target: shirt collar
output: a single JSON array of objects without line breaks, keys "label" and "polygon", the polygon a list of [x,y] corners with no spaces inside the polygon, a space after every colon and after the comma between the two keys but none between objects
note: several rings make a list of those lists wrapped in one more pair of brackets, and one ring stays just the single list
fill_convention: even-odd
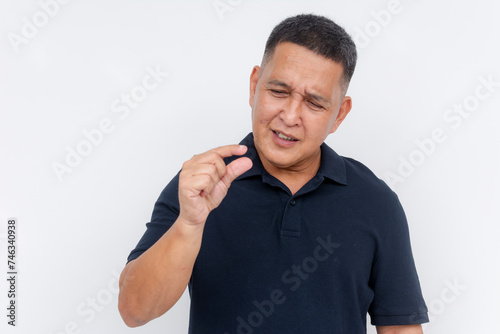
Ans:
[{"label": "shirt collar", "polygon": [[347,185],[346,167],[345,164],[344,159],[340,156],[331,148],[325,143],[322,143],[321,147],[321,163],[319,169],[317,173],[336,182],[343,185]]},{"label": "shirt collar", "polygon": [[[347,185],[346,169],[344,161],[338,154],[325,143],[320,146],[321,152],[321,163],[318,172],[319,175],[332,180],[343,185]],[[253,133],[249,133],[240,143],[240,145],[245,145],[248,149],[246,153],[243,156],[250,158],[253,164],[252,168],[237,178],[237,180],[253,176],[267,174],[261,162],[256,150],[254,143]],[[227,163],[238,158],[238,155],[230,158],[226,161]]]}]

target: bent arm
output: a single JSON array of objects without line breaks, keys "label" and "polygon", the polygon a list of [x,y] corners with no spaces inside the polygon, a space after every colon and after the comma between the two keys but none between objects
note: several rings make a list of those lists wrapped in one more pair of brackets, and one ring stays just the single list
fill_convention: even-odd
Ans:
[{"label": "bent arm", "polygon": [[120,288],[118,306],[121,315],[126,325],[130,327],[135,327],[143,325],[167,312],[181,297],[190,279],[195,261],[200,249],[203,230],[203,226],[190,226],[182,222],[182,218],[178,218],[172,226],[156,243],[140,256],[126,265],[120,277]]},{"label": "bent arm", "polygon": [[136,259],[128,263],[121,274],[118,307],[121,315],[127,326],[132,327],[140,326],[165,313],[175,304],[184,292],[192,274],[194,264],[200,250],[204,225],[210,212],[219,205],[226,195],[232,181],[251,168],[253,162],[248,158],[238,158],[226,166],[223,157],[245,154],[247,147],[240,145],[226,145],[195,156],[183,164],[183,168],[179,175],[178,196],[180,209],[177,219],[164,235],[145,252]]}]

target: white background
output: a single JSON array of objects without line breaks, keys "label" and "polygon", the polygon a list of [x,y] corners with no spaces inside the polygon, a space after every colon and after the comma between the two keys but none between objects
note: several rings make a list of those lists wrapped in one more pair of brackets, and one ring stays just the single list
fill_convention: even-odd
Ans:
[{"label": "white background", "polygon": [[[130,330],[123,323],[117,310],[116,277],[143,233],[158,195],[187,158],[214,147],[238,142],[251,130],[248,100],[248,80],[253,65],[259,64],[267,37],[274,26],[287,16],[311,12],[328,16],[344,27],[359,43],[359,61],[348,93],[353,99],[353,108],[342,127],[326,140],[339,154],[360,160],[386,181],[388,171],[397,175],[402,159],[417,162],[401,181],[392,184],[408,215],[415,260],[432,321],[426,328],[426,333],[499,333],[500,240],[499,236],[500,140],[498,136],[500,87],[478,89],[488,96],[475,105],[468,118],[452,121],[443,118],[454,104],[472,103],[481,78],[500,82],[499,3],[492,1],[400,1],[396,11],[377,22],[375,14],[392,8],[389,1],[232,1],[231,10],[217,12],[212,1],[74,1],[63,5],[44,23],[39,1],[0,1],[0,266],[6,274],[7,218],[18,218],[18,327],[6,326],[7,285],[5,278],[0,279],[1,332],[36,333],[187,333],[189,299],[186,293],[170,312],[140,328]],[[111,120],[113,128],[77,166],[58,179],[52,164],[64,164],[68,151],[86,140],[82,132],[97,128],[103,119]],[[149,66],[170,73],[126,118],[112,111],[112,102],[141,85]],[[14,35],[21,36],[25,18],[32,23],[35,15],[39,30],[16,47],[10,41]],[[441,129],[446,139],[423,154],[415,142],[429,139],[434,129]],[[452,291],[447,285],[460,285]]]}]

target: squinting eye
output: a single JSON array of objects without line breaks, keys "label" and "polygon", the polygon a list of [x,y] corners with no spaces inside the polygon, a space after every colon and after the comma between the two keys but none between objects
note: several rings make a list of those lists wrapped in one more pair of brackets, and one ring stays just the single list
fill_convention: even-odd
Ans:
[{"label": "squinting eye", "polygon": [[308,103],[311,107],[312,108],[317,110],[322,109],[324,108],[322,106],[315,103],[311,101],[308,101]]},{"label": "squinting eye", "polygon": [[271,89],[270,91],[271,91],[273,95],[280,96],[285,96],[287,93],[285,91],[275,90]]}]

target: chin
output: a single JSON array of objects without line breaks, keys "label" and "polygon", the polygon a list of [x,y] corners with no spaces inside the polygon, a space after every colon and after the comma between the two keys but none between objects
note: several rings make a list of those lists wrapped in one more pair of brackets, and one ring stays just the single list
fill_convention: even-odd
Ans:
[{"label": "chin", "polygon": [[263,152],[264,158],[268,161],[273,165],[280,168],[285,168],[289,167],[293,165],[295,161],[293,159],[290,155],[283,152],[276,153],[271,151],[271,152],[267,151],[269,152]]}]

